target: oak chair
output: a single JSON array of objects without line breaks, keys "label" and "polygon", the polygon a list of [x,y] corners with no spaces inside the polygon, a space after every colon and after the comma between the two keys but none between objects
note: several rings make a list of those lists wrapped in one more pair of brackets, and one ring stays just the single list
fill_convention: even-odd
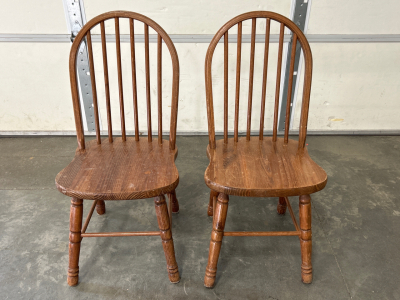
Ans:
[{"label": "oak chair", "polygon": [[[123,11],[115,11],[100,15],[92,19],[82,28],[72,44],[69,63],[70,79],[78,144],[75,156],[71,163],[56,176],[56,185],[59,191],[72,198],[70,218],[68,283],[71,287],[78,283],[80,246],[82,238],[87,237],[161,236],[163,249],[166,257],[169,280],[175,284],[180,280],[171,231],[171,213],[180,211],[175,191],[179,181],[178,172],[174,162],[177,156],[176,133],[179,81],[179,63],[176,50],[169,36],[158,24],[141,14]],[[105,214],[105,200],[128,200],[141,199],[155,197],[155,208],[158,221],[159,231],[86,233],[86,231],[95,207],[98,214]],[[93,98],[93,112],[95,119],[96,139],[85,143],[77,79],[77,53],[85,39],[87,43]],[[120,29],[120,18],[129,19],[130,37],[130,56],[132,79],[133,99],[129,99],[129,105],[133,105],[135,130],[134,137],[126,137],[124,102],[121,60]],[[114,22],[119,96],[119,105],[122,137],[114,137],[112,128],[107,48],[105,29],[105,21],[110,19]],[[136,70],[135,35],[134,24],[138,21],[144,24],[146,95],[148,135],[144,137],[139,137],[138,104]],[[105,95],[108,129],[108,137],[102,138],[100,134],[99,112],[92,44],[93,28],[100,24],[102,57],[104,69]],[[169,141],[162,139],[162,41],[168,47],[172,63],[172,82],[171,115]],[[149,61],[149,26],[157,32],[157,76],[158,108],[158,139],[152,139]],[[94,200],[87,218],[82,227],[83,199]],[[164,194],[169,196],[170,203],[168,212]]]},{"label": "oak chair", "polygon": [[[311,236],[311,194],[323,189],[327,181],[327,174],[309,156],[305,144],[307,127],[312,70],[312,55],[307,39],[300,29],[290,20],[278,14],[265,11],[254,11],[237,16],[221,27],[212,40],[207,51],[205,63],[205,73],[209,142],[207,153],[210,162],[205,172],[205,182],[211,190],[208,214],[213,216],[213,226],[210,243],[208,263],[204,279],[205,286],[211,288],[215,282],[218,260],[223,236],[296,236],[300,237],[301,255],[301,274],[303,283],[312,283],[312,274],[311,253],[312,249]],[[277,212],[284,215],[287,207],[295,226],[295,231],[265,232],[224,232],[229,200],[229,195],[249,197],[279,197]],[[278,22],[280,26],[274,108],[272,137],[264,137],[264,121],[271,20]],[[264,19],[266,23],[264,53],[259,132],[258,136],[251,136],[251,127],[256,29],[256,19]],[[238,132],[242,29],[242,23],[246,20],[252,20],[251,32],[249,84],[246,137],[239,137]],[[223,118],[224,130],[224,138],[216,141],[215,136],[212,72],[212,62],[214,51],[222,38],[224,50],[224,114]],[[289,139],[290,107],[292,92],[294,63],[297,40],[303,49],[305,66],[303,93],[298,141]],[[284,33],[285,27],[291,31],[293,41],[291,50],[290,70],[286,111],[284,137],[278,137],[277,130]],[[234,138],[228,138],[228,30],[237,24],[237,49],[234,130]],[[299,196],[299,204],[300,226],[297,222],[288,199],[289,196]]]}]

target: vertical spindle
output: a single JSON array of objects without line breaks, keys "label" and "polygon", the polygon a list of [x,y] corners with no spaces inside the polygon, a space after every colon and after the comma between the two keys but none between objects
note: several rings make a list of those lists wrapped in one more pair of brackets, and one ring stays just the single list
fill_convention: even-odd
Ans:
[{"label": "vertical spindle", "polygon": [[228,143],[228,30],[224,35],[224,143]]},{"label": "vertical spindle", "polygon": [[129,18],[130,34],[131,58],[132,81],[133,95],[134,120],[135,126],[135,141],[139,141],[139,133],[138,114],[137,95],[137,91],[136,70],[135,49],[135,45],[134,24],[134,20]]},{"label": "vertical spindle", "polygon": [[265,43],[264,54],[264,64],[263,73],[262,90],[261,109],[260,120],[260,124],[259,139],[263,141],[264,129],[265,108],[266,90],[267,79],[268,63],[269,46],[270,28],[270,18],[267,18],[266,21]]},{"label": "vertical spindle", "polygon": [[291,102],[292,90],[294,71],[295,56],[297,40],[297,36],[294,32],[293,34],[292,47],[291,51],[291,55],[290,66],[289,75],[288,90],[286,108],[285,124],[284,143],[288,143],[288,138],[290,122],[290,112]]},{"label": "vertical spindle", "polygon": [[278,55],[277,73],[276,84],[275,100],[274,111],[274,115],[273,136],[273,141],[276,142],[277,138],[277,133],[278,113],[279,105],[280,85],[281,76],[282,58],[283,45],[284,33],[284,27],[285,27],[283,23],[281,23],[280,28],[279,46]]},{"label": "vertical spindle", "polygon": [[151,115],[151,111],[150,90],[150,78],[149,57],[149,32],[148,25],[144,23],[145,43],[145,61],[146,81],[146,89],[147,109],[147,113],[148,133],[148,141],[151,142],[152,140],[152,136]]},{"label": "vertical spindle", "polygon": [[157,53],[157,71],[158,91],[158,140],[159,144],[162,144],[162,39],[160,35],[161,34],[158,34]]},{"label": "vertical spindle", "polygon": [[256,18],[253,18],[252,21],[251,43],[250,63],[249,80],[249,85],[248,102],[247,123],[247,125],[246,140],[250,140],[251,125],[252,103],[253,90],[254,70],[254,59],[255,45],[256,23]]},{"label": "vertical spindle", "polygon": [[112,127],[111,111],[110,98],[109,84],[108,69],[107,55],[106,44],[106,39],[104,21],[100,21],[101,33],[102,50],[103,58],[103,65],[104,73],[105,91],[106,102],[107,118],[108,130],[109,142],[111,143],[113,142]]},{"label": "vertical spindle", "polygon": [[97,144],[101,144],[100,128],[99,119],[98,109],[97,96],[96,84],[94,67],[93,54],[91,36],[90,30],[86,34],[89,60],[89,65],[91,81],[92,88],[93,102],[93,112],[95,119],[95,125]]},{"label": "vertical spindle", "polygon": [[125,123],[124,106],[123,93],[122,74],[121,57],[120,40],[119,19],[117,16],[115,19],[115,25],[116,45],[117,59],[118,81],[119,95],[120,109],[121,121],[121,125],[122,141],[126,141]]},{"label": "vertical spindle", "polygon": [[242,22],[238,23],[237,45],[237,54],[236,75],[236,90],[235,101],[235,105],[234,136],[234,141],[237,142],[238,140],[238,129],[239,109],[239,103],[240,83],[240,77],[241,57],[241,53],[242,33]]}]

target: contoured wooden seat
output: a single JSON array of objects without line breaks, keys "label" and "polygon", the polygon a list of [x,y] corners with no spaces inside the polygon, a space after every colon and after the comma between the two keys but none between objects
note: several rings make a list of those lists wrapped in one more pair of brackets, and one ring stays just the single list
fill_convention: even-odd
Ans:
[{"label": "contoured wooden seat", "polygon": [[256,136],[247,141],[245,137],[239,138],[237,144],[234,143],[233,138],[229,139],[226,145],[223,140],[216,141],[216,149],[207,148],[207,153],[210,160],[210,163],[205,172],[205,179],[207,186],[215,192],[238,196],[257,197],[281,197],[296,196],[306,194],[311,194],[323,189],[326,184],[327,178],[326,172],[309,157],[306,147],[303,151],[298,151],[298,142],[290,139],[286,145],[283,139],[279,138],[274,143],[272,137],[265,137],[261,140]]},{"label": "contoured wooden seat", "polygon": [[[309,156],[305,144],[307,128],[312,69],[312,56],[310,47],[306,38],[300,29],[290,20],[276,13],[265,11],[254,11],[237,16],[221,27],[212,40],[207,51],[205,63],[205,75],[209,142],[207,153],[210,162],[205,172],[205,182],[211,190],[208,214],[214,218],[209,251],[209,257],[204,282],[205,286],[210,288],[214,285],[222,239],[227,236],[300,236],[302,259],[301,273],[303,282],[312,283],[311,246],[311,199],[309,195],[323,189],[327,181],[327,174]],[[295,231],[263,232],[228,232],[224,230],[229,200],[229,195],[252,197],[280,197],[277,209],[279,214],[284,214],[288,208],[295,227]],[[264,125],[266,105],[267,75],[268,66],[271,20],[279,23],[279,43],[278,50],[272,137],[264,137]],[[242,23],[247,20],[251,20],[251,35],[247,114],[247,123],[246,136],[239,138],[239,104],[241,81]],[[299,42],[304,55],[304,81],[298,141],[289,139],[290,116],[295,57],[297,42]],[[261,105],[259,109],[260,115],[259,135],[251,136],[255,58],[256,29],[257,19],[263,19],[265,23],[262,75]],[[216,46],[222,41],[223,47],[223,86],[223,117],[217,117],[223,120],[224,138],[216,141],[215,136],[213,81],[218,75],[212,73],[212,62]],[[291,31],[292,45],[290,52],[290,62],[284,136],[278,137],[278,120],[284,35],[285,27]],[[228,32],[233,26],[237,27],[236,74],[235,78],[234,106],[234,124],[233,137],[228,136],[228,114],[229,108],[228,79],[229,69]],[[300,226],[297,222],[288,199],[289,196],[299,196]]]},{"label": "contoured wooden seat", "polygon": [[174,162],[177,155],[177,147],[173,150],[169,149],[168,140],[161,144],[156,139],[149,143],[146,137],[141,137],[138,142],[132,137],[127,137],[125,142],[120,139],[115,139],[113,143],[108,143],[107,139],[102,139],[102,143],[98,144],[96,139],[86,143],[86,151],[82,152],[78,149],[72,162],[57,175],[56,181],[57,187],[60,191],[68,196],[81,199],[100,200],[127,200],[149,198],[174,192],[179,182],[179,174]]},{"label": "contoured wooden seat", "polygon": [[[171,213],[180,211],[175,191],[179,181],[179,175],[174,162],[177,155],[176,134],[179,81],[179,63],[176,49],[166,32],[155,22],[140,14],[123,11],[115,11],[102,14],[92,19],[80,30],[73,43],[70,53],[69,69],[78,146],[73,161],[56,176],[56,185],[60,192],[71,197],[69,260],[67,283],[72,286],[78,284],[80,247],[82,238],[89,237],[161,236],[162,244],[166,258],[168,275],[171,282],[177,283],[180,279],[174,251],[174,247],[171,230]],[[112,232],[90,233],[86,231],[95,208],[100,215],[105,213],[105,200],[126,200],[141,199],[155,197],[155,208],[159,227],[159,231]],[[91,108],[95,120],[96,139],[88,142],[85,141],[77,78],[78,54],[84,46],[83,42],[87,44],[90,68],[89,73],[92,87],[93,101]],[[114,23],[118,84],[118,93],[121,130],[121,137],[113,136],[111,105],[110,84],[107,49],[110,45],[110,40],[106,40],[106,21]],[[92,34],[100,26],[101,50],[100,54],[103,65],[104,87],[107,117],[108,138],[101,138],[99,115],[99,107],[94,65],[94,52],[92,48]],[[168,48],[172,64],[172,79],[171,112],[169,140],[163,140],[162,111],[162,43]],[[149,26],[157,33],[157,93],[158,137],[153,140],[150,85]],[[130,36],[130,66],[133,98],[129,99],[124,98],[120,36],[120,18],[128,19]],[[144,34],[144,47],[145,81],[146,99],[138,99],[136,71],[135,23],[143,24]],[[140,137],[138,101],[145,101],[147,109],[147,137]],[[133,105],[134,137],[127,137],[125,122],[125,105]],[[94,200],[86,220],[82,227],[83,199]],[[168,211],[164,194],[168,195],[170,202]],[[82,93],[87,92],[88,87],[81,85]]]}]

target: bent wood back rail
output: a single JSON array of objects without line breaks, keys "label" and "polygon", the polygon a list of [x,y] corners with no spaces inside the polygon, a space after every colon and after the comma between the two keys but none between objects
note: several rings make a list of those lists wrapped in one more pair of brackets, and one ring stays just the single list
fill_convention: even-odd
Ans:
[{"label": "bent wood back rail", "polygon": [[[171,282],[178,283],[180,278],[175,257],[171,228],[171,213],[180,211],[175,191],[179,181],[178,172],[174,162],[177,156],[176,135],[179,80],[179,63],[176,50],[169,36],[157,23],[138,13],[123,11],[113,11],[98,16],[89,21],[80,31],[72,44],[69,63],[70,79],[78,146],[73,161],[56,176],[56,186],[63,194],[72,197],[71,203],[68,284],[72,286],[78,284],[80,243],[83,237],[136,236],[161,236],[163,248],[166,256],[168,276]],[[95,208],[98,214],[105,214],[105,200],[124,200],[141,199],[155,197],[155,208],[160,231],[134,232],[115,232],[87,233],[86,231]],[[92,107],[95,121],[96,139],[85,143],[77,79],[77,54],[84,41],[87,45],[93,98]],[[148,134],[146,138],[139,136],[139,120],[137,88],[135,37],[136,22],[144,26],[145,51],[144,60]],[[115,31],[115,43],[117,67],[119,106],[122,137],[114,137],[112,125],[107,48],[109,44],[106,40],[106,21],[113,24]],[[104,72],[104,87],[107,116],[108,138],[102,138],[100,134],[99,107],[94,65],[94,53],[92,43],[92,31],[100,26],[101,50]],[[162,139],[162,43],[168,47],[172,64],[172,80],[171,115],[169,141]],[[157,32],[157,73],[158,137],[155,141],[152,137],[149,48],[149,27]],[[120,18],[129,19],[130,45],[130,63],[132,78],[133,99],[124,99],[123,86],[120,37]],[[127,137],[125,125],[125,106],[133,104],[135,131],[134,137]],[[83,199],[94,200],[84,225],[82,225]],[[168,195],[170,202],[168,211],[164,195]]]},{"label": "bent wood back rail", "polygon": [[[292,21],[281,15],[266,11],[255,11],[240,15],[227,22],[215,35],[210,44],[205,58],[205,75],[209,141],[207,152],[210,162],[205,173],[205,182],[211,190],[208,214],[214,218],[210,244],[209,257],[205,278],[205,286],[210,288],[214,285],[219,255],[223,236],[296,236],[300,237],[302,263],[301,270],[303,282],[308,283],[312,282],[311,249],[311,213],[310,194],[325,188],[327,180],[326,172],[310,158],[305,147],[307,128],[312,71],[312,56],[309,44],[304,34]],[[284,214],[288,208],[295,227],[295,231],[268,232],[228,232],[224,231],[229,199],[229,195],[252,197],[279,197],[277,210],[279,214]],[[263,55],[263,66],[260,114],[259,136],[250,136],[253,103],[256,27],[257,19],[265,19],[265,41]],[[268,61],[271,61],[269,47],[271,22],[277,22],[279,26],[279,41],[278,48],[272,137],[264,137],[264,124],[266,101]],[[303,51],[305,64],[303,93],[301,111],[299,141],[289,140],[290,111],[293,83],[295,56],[298,41]],[[246,136],[239,138],[239,112],[242,53],[242,23],[247,20],[251,20],[251,33]],[[223,113],[224,138],[216,141],[215,135],[212,63],[214,52],[220,41],[222,40],[224,61],[223,76],[224,80]],[[285,27],[291,31],[292,45],[291,52],[284,134],[283,138],[279,137],[277,130],[280,95],[282,59]],[[228,31],[237,24],[236,69],[234,100],[234,131],[233,138],[228,137],[228,35]],[[289,201],[288,196],[300,196],[300,224],[298,225]]]}]

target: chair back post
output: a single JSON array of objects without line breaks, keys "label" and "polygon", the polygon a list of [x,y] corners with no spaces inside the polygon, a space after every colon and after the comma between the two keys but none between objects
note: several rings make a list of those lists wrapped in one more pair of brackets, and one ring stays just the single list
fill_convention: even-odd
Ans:
[{"label": "chair back post", "polygon": [[96,85],[93,59],[92,40],[90,30],[100,23],[103,60],[105,88],[109,142],[113,143],[112,133],[111,114],[109,88],[108,67],[106,49],[106,40],[104,21],[114,18],[115,28],[118,75],[118,83],[121,124],[122,140],[126,141],[125,121],[124,102],[120,42],[119,18],[125,18],[129,19],[130,32],[131,57],[133,97],[135,132],[135,140],[139,140],[137,101],[136,73],[133,19],[143,23],[145,32],[146,62],[146,95],[149,137],[150,143],[152,138],[151,127],[149,57],[148,58],[149,49],[149,37],[148,26],[157,32],[157,67],[158,107],[159,111],[158,116],[158,141],[162,145],[162,116],[161,112],[162,98],[161,88],[162,84],[161,68],[162,40],[168,48],[171,57],[172,65],[172,82],[171,113],[169,147],[171,150],[175,150],[176,140],[177,116],[179,89],[179,61],[175,47],[168,35],[161,26],[146,16],[137,13],[125,11],[112,11],[100,15],[94,18],[84,25],[76,37],[71,48],[69,62],[70,79],[74,113],[78,144],[79,149],[85,150],[85,140],[83,127],[82,114],[79,96],[77,72],[77,54],[84,38],[88,45],[88,49],[93,98],[93,107],[95,116],[97,144],[101,144]]},{"label": "chair back post", "polygon": [[241,49],[242,37],[242,22],[251,19],[252,21],[249,83],[246,140],[250,140],[250,135],[253,89],[254,63],[254,52],[256,32],[256,19],[261,18],[266,19],[266,24],[263,81],[261,105],[260,128],[259,139],[263,140],[266,84],[268,59],[268,41],[270,37],[270,21],[273,20],[281,24],[280,26],[276,91],[275,95],[273,131],[273,143],[277,140],[277,122],[279,102],[280,77],[282,64],[282,57],[284,34],[285,27],[291,30],[293,39],[291,54],[288,96],[286,110],[284,138],[284,143],[288,144],[291,94],[293,81],[293,70],[297,40],[300,44],[303,52],[305,65],[303,93],[299,132],[299,140],[298,145],[299,149],[304,147],[306,138],[312,74],[312,53],[308,42],[304,34],[292,21],[285,17],[276,13],[265,11],[253,11],[237,16],[226,23],[215,35],[210,44],[206,55],[205,66],[205,77],[209,140],[209,145],[212,150],[216,147],[215,138],[215,129],[213,99],[212,84],[212,61],[214,52],[217,45],[224,36],[224,47],[224,143],[228,143],[227,134],[228,129],[227,122],[227,107],[228,99],[227,82],[228,78],[227,69],[227,56],[228,30],[235,25],[238,25],[238,30],[236,74],[235,120],[234,129],[234,142],[238,141],[239,96],[240,86]]}]

